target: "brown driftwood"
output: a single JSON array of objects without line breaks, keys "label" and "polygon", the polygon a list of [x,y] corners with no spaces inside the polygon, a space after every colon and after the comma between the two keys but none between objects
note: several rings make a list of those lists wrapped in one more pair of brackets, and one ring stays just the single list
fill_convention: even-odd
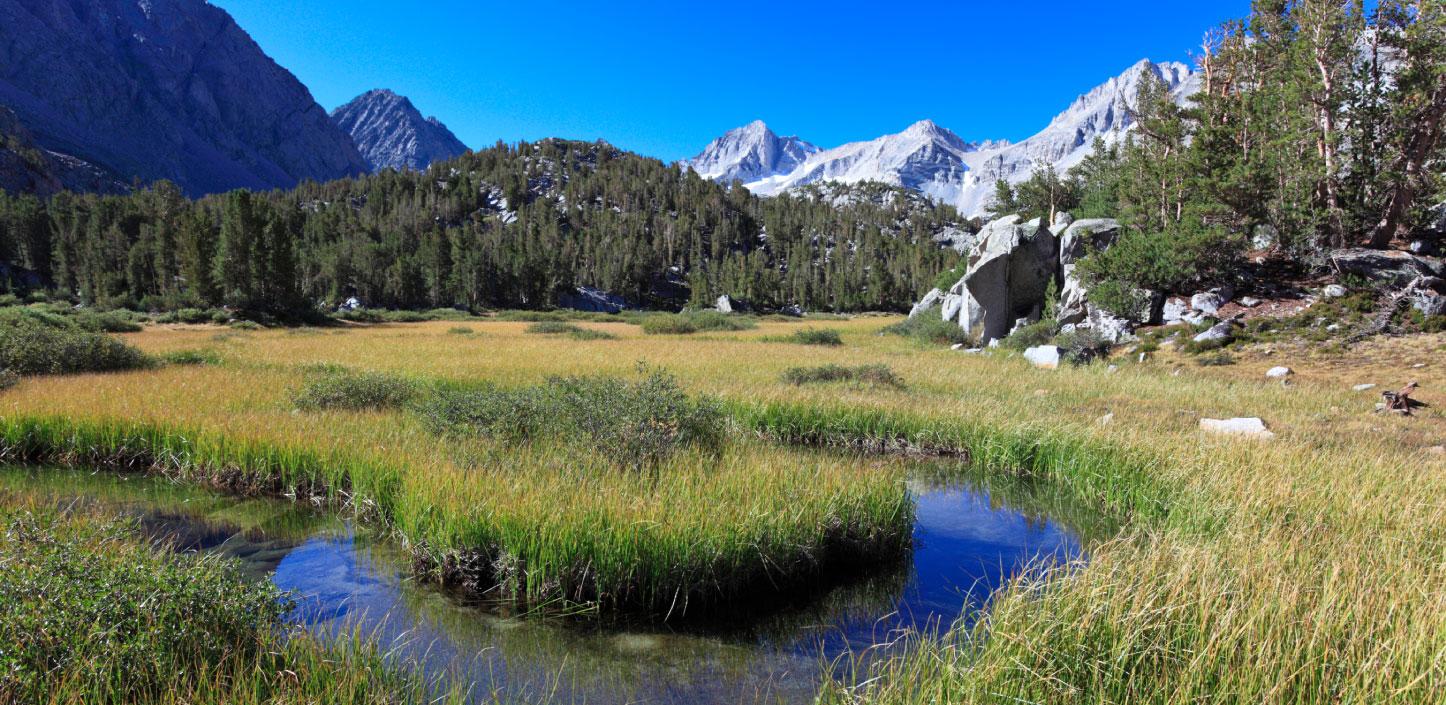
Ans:
[{"label": "brown driftwood", "polygon": [[1426,406],[1423,402],[1410,398],[1419,386],[1417,382],[1413,381],[1398,391],[1386,391],[1382,393],[1384,404],[1383,411],[1399,413],[1407,416],[1411,415],[1413,409]]}]

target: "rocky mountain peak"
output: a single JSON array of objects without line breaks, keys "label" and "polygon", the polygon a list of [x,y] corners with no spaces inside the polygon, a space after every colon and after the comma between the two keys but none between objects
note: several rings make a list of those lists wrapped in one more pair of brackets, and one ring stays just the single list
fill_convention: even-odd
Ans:
[{"label": "rocky mountain peak", "polygon": [[366,165],[348,137],[334,126],[306,88],[291,74],[271,60],[226,12],[202,0],[93,0],[84,3],[48,0],[0,0],[0,103],[10,108],[44,150],[72,156],[125,179],[173,180],[192,196],[241,187],[260,189],[291,186],[304,179],[328,180],[363,172]]},{"label": "rocky mountain peak", "polygon": [[729,131],[711,143],[694,159],[682,162],[683,166],[690,168],[704,177],[725,183],[737,180],[749,182],[796,168],[810,155],[818,151],[817,147],[794,136],[780,137],[761,120],[756,120],[746,125]]},{"label": "rocky mountain peak", "polygon": [[742,177],[750,190],[767,196],[821,181],[851,183],[874,181],[906,187],[958,207],[965,216],[981,214],[992,198],[994,181],[1001,179],[1016,183],[1027,179],[1036,168],[1051,166],[1063,173],[1090,153],[1096,136],[1110,143],[1119,140],[1131,127],[1129,112],[1144,72],[1151,71],[1164,80],[1181,104],[1199,89],[1199,78],[1187,65],[1177,62],[1157,63],[1145,59],[1080,96],[1036,135],[1015,144],[1003,139],[968,142],[929,119],[920,120],[899,133],[812,153],[797,163],[782,161],[769,165],[757,159],[742,167],[747,151],[723,148],[767,127],[759,123],[735,130],[711,144],[691,165],[705,177],[726,180]]},{"label": "rocky mountain peak", "polygon": [[468,149],[447,127],[434,117],[424,117],[408,98],[388,89],[374,89],[363,94],[332,112],[332,120],[350,136],[373,172],[389,168],[400,170],[424,170],[434,162],[449,159],[465,153]]}]

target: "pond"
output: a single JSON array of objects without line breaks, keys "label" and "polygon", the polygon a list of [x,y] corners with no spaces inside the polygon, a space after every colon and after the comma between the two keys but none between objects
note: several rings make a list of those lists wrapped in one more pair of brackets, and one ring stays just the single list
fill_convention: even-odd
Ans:
[{"label": "pond", "polygon": [[[375,637],[384,651],[417,660],[429,674],[468,684],[481,701],[490,698],[597,703],[810,703],[826,671],[840,656],[892,640],[902,628],[943,628],[976,612],[999,586],[1033,561],[1082,560],[1086,537],[1104,534],[1095,518],[1024,492],[995,487],[993,495],[965,481],[918,480],[909,485],[917,503],[912,560],[891,570],[834,587],[800,604],[762,605],[748,618],[682,627],[604,624],[588,620],[510,614],[408,579],[409,557],[397,544],[331,514],[281,500],[233,498],[155,478],[54,469],[0,468],[0,489],[37,496],[61,504],[93,504],[137,519],[147,536],[172,542],[178,549],[216,552],[241,560],[249,573],[294,593],[298,605],[295,619],[317,634],[333,635],[355,631]],[[1071,516],[1068,526],[1050,515]],[[935,470],[920,475],[950,476]]]}]

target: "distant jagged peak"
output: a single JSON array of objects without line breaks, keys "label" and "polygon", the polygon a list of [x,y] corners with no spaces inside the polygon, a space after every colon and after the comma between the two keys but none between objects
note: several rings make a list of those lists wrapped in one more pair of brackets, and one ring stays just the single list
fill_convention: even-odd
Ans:
[{"label": "distant jagged peak", "polygon": [[424,117],[407,97],[387,88],[377,88],[368,91],[332,112],[332,120],[350,136],[373,172],[389,168],[400,170],[424,170],[434,162],[453,158],[466,152],[468,148],[436,117]]}]

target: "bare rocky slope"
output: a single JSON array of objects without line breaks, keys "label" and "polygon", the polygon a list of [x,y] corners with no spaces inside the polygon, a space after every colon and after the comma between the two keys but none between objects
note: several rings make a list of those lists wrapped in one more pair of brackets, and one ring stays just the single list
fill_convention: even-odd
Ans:
[{"label": "bare rocky slope", "polygon": [[242,187],[260,189],[291,186],[305,179],[327,180],[365,172],[367,166],[348,135],[336,126],[302,83],[266,55],[226,12],[201,0],[0,0],[0,105],[8,107],[44,150],[87,162],[127,180],[172,180],[189,194],[198,195]]},{"label": "bare rocky slope", "polygon": [[383,88],[365,93],[333,111],[332,119],[341,129],[349,134],[373,173],[388,168],[399,170],[424,170],[434,162],[447,160],[465,154],[468,148],[443,124],[436,117],[424,117],[408,98]]}]

